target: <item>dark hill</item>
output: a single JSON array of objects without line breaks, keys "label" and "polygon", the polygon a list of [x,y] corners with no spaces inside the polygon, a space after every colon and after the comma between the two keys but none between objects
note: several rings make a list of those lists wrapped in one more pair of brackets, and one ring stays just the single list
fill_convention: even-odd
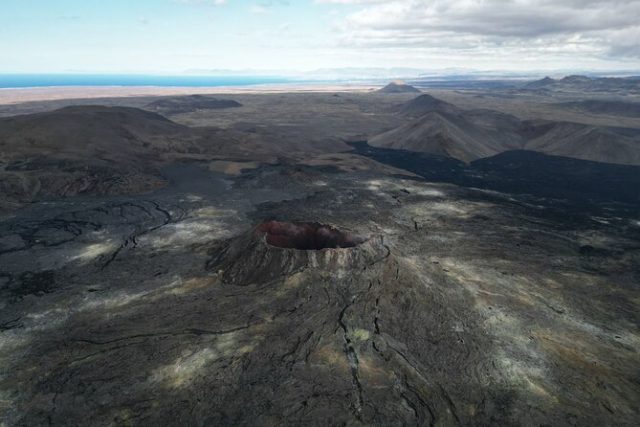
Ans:
[{"label": "dark hill", "polygon": [[523,121],[513,116],[489,110],[462,110],[455,106],[428,95],[423,95],[405,104],[400,110],[406,115],[417,118],[410,122],[370,138],[370,144],[374,146],[408,150],[447,156],[467,162],[495,155],[505,151],[517,149],[525,149],[553,155],[606,163],[640,165],[640,131],[632,129],[586,125],[586,124],[540,120]]},{"label": "dark hill", "polygon": [[372,138],[369,143],[374,146],[394,148],[446,156],[467,162],[480,158],[492,156],[505,150],[519,147],[519,140],[513,145],[513,134],[507,128],[502,131],[498,130],[490,124],[483,123],[481,115],[467,118],[461,115],[432,111],[407,124]]},{"label": "dark hill", "polygon": [[632,165],[640,165],[640,131],[610,127],[592,126],[577,123],[540,121],[528,121],[523,123],[523,134],[526,140],[523,148],[552,155],[608,163]]},{"label": "dark hill", "polygon": [[72,106],[49,112],[4,118],[0,119],[0,144],[5,152],[15,156],[27,155],[58,156],[64,153],[69,157],[81,159],[100,158],[123,162],[130,161],[135,153],[143,152],[147,155],[151,150],[164,150],[173,138],[188,132],[189,128],[175,123],[160,115],[136,108],[93,106]]},{"label": "dark hill", "polygon": [[525,87],[529,89],[538,89],[545,88],[555,83],[555,80],[547,76],[547,77],[544,78],[540,80],[534,81],[531,82],[526,84]]},{"label": "dark hill", "polygon": [[523,88],[529,90],[538,90],[543,89],[557,91],[607,92],[618,92],[626,94],[631,93],[640,93],[640,79],[637,77],[626,77],[624,78],[610,77],[593,78],[585,76],[571,75],[557,80],[547,77],[543,79],[527,83]]},{"label": "dark hill", "polygon": [[3,154],[4,168],[0,173],[0,210],[14,208],[40,197],[72,196],[79,194],[125,194],[149,191],[163,185],[164,181],[159,170],[163,154],[177,150],[186,151],[194,138],[189,128],[175,123],[157,114],[135,108],[91,106],[61,108],[55,111],[4,118],[0,119],[0,150]]},{"label": "dark hill", "polygon": [[489,110],[476,110],[464,111],[454,105],[426,94],[405,103],[400,110],[403,115],[417,118],[405,125],[376,136],[369,141],[372,146],[395,148],[447,156],[467,162],[497,154],[507,149],[521,148],[521,138],[518,132],[520,121],[516,117]]},{"label": "dark hill", "polygon": [[560,81],[560,83],[567,84],[579,85],[580,84],[587,84],[592,83],[593,79],[586,76],[578,75],[570,75],[563,77]]},{"label": "dark hill", "polygon": [[586,100],[584,101],[580,101],[560,103],[558,105],[562,107],[582,112],[617,116],[634,117],[640,117],[640,103],[629,102],[625,101],[592,100]]},{"label": "dark hill", "polygon": [[382,88],[376,91],[378,93],[384,93],[388,94],[397,93],[420,93],[420,90],[410,85],[402,83],[391,82]]},{"label": "dark hill", "polygon": [[430,112],[439,112],[451,114],[459,114],[462,110],[454,105],[427,94],[423,94],[407,102],[400,107],[400,112],[401,114],[413,117],[418,117]]},{"label": "dark hill", "polygon": [[144,108],[166,114],[177,114],[191,112],[199,110],[225,109],[230,108],[237,108],[243,105],[234,100],[222,99],[199,95],[186,96],[166,98],[157,100],[150,103]]}]

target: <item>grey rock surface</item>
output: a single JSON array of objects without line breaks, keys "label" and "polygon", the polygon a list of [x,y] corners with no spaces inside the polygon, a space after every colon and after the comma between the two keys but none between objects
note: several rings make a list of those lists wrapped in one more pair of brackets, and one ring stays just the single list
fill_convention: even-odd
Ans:
[{"label": "grey rock surface", "polygon": [[[341,173],[304,169],[284,188],[279,181],[292,166],[265,166],[233,178],[187,164],[164,171],[170,185],[149,195],[66,199],[32,204],[0,222],[0,419],[6,425],[633,425],[638,420],[639,324],[640,223],[634,219],[575,214],[552,202],[365,172]],[[369,238],[355,247],[305,251],[273,247],[251,233],[255,226],[271,219],[317,222]]]}]

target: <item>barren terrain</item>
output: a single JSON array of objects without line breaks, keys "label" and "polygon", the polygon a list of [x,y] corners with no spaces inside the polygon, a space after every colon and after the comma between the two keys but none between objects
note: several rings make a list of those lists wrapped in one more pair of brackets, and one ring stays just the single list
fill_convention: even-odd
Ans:
[{"label": "barren terrain", "polygon": [[[421,94],[331,90],[320,92],[244,93],[201,91],[208,99],[148,96],[42,100],[0,106],[0,169],[2,200],[0,222],[0,425],[17,425],[636,425],[640,395],[640,118],[575,109],[585,94],[512,95],[509,91],[451,90],[429,91],[438,101],[416,117],[406,113],[406,105]],[[613,158],[607,144],[626,147],[625,163]],[[415,126],[423,132],[408,141],[406,129]],[[531,143],[551,129],[557,133],[544,142]]]}]

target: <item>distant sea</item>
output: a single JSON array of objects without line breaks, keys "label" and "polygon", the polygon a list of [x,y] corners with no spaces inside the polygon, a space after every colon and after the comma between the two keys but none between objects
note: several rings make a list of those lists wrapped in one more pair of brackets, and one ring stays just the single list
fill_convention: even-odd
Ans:
[{"label": "distant sea", "polygon": [[229,86],[239,86],[293,82],[294,80],[282,77],[264,76],[166,76],[144,75],[120,75],[82,74],[0,74],[0,88],[54,87],[73,86],[150,86],[173,87],[206,87]]}]

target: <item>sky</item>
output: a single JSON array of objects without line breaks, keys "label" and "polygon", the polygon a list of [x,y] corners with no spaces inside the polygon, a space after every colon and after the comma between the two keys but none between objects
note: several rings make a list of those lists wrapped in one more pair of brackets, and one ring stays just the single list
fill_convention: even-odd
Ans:
[{"label": "sky", "polygon": [[273,70],[282,73],[349,67],[404,67],[428,70],[461,69],[522,71],[575,69],[588,70],[640,70],[640,0],[212,0],[0,0],[0,73],[112,73],[201,74],[213,70],[250,70],[257,73]]}]

